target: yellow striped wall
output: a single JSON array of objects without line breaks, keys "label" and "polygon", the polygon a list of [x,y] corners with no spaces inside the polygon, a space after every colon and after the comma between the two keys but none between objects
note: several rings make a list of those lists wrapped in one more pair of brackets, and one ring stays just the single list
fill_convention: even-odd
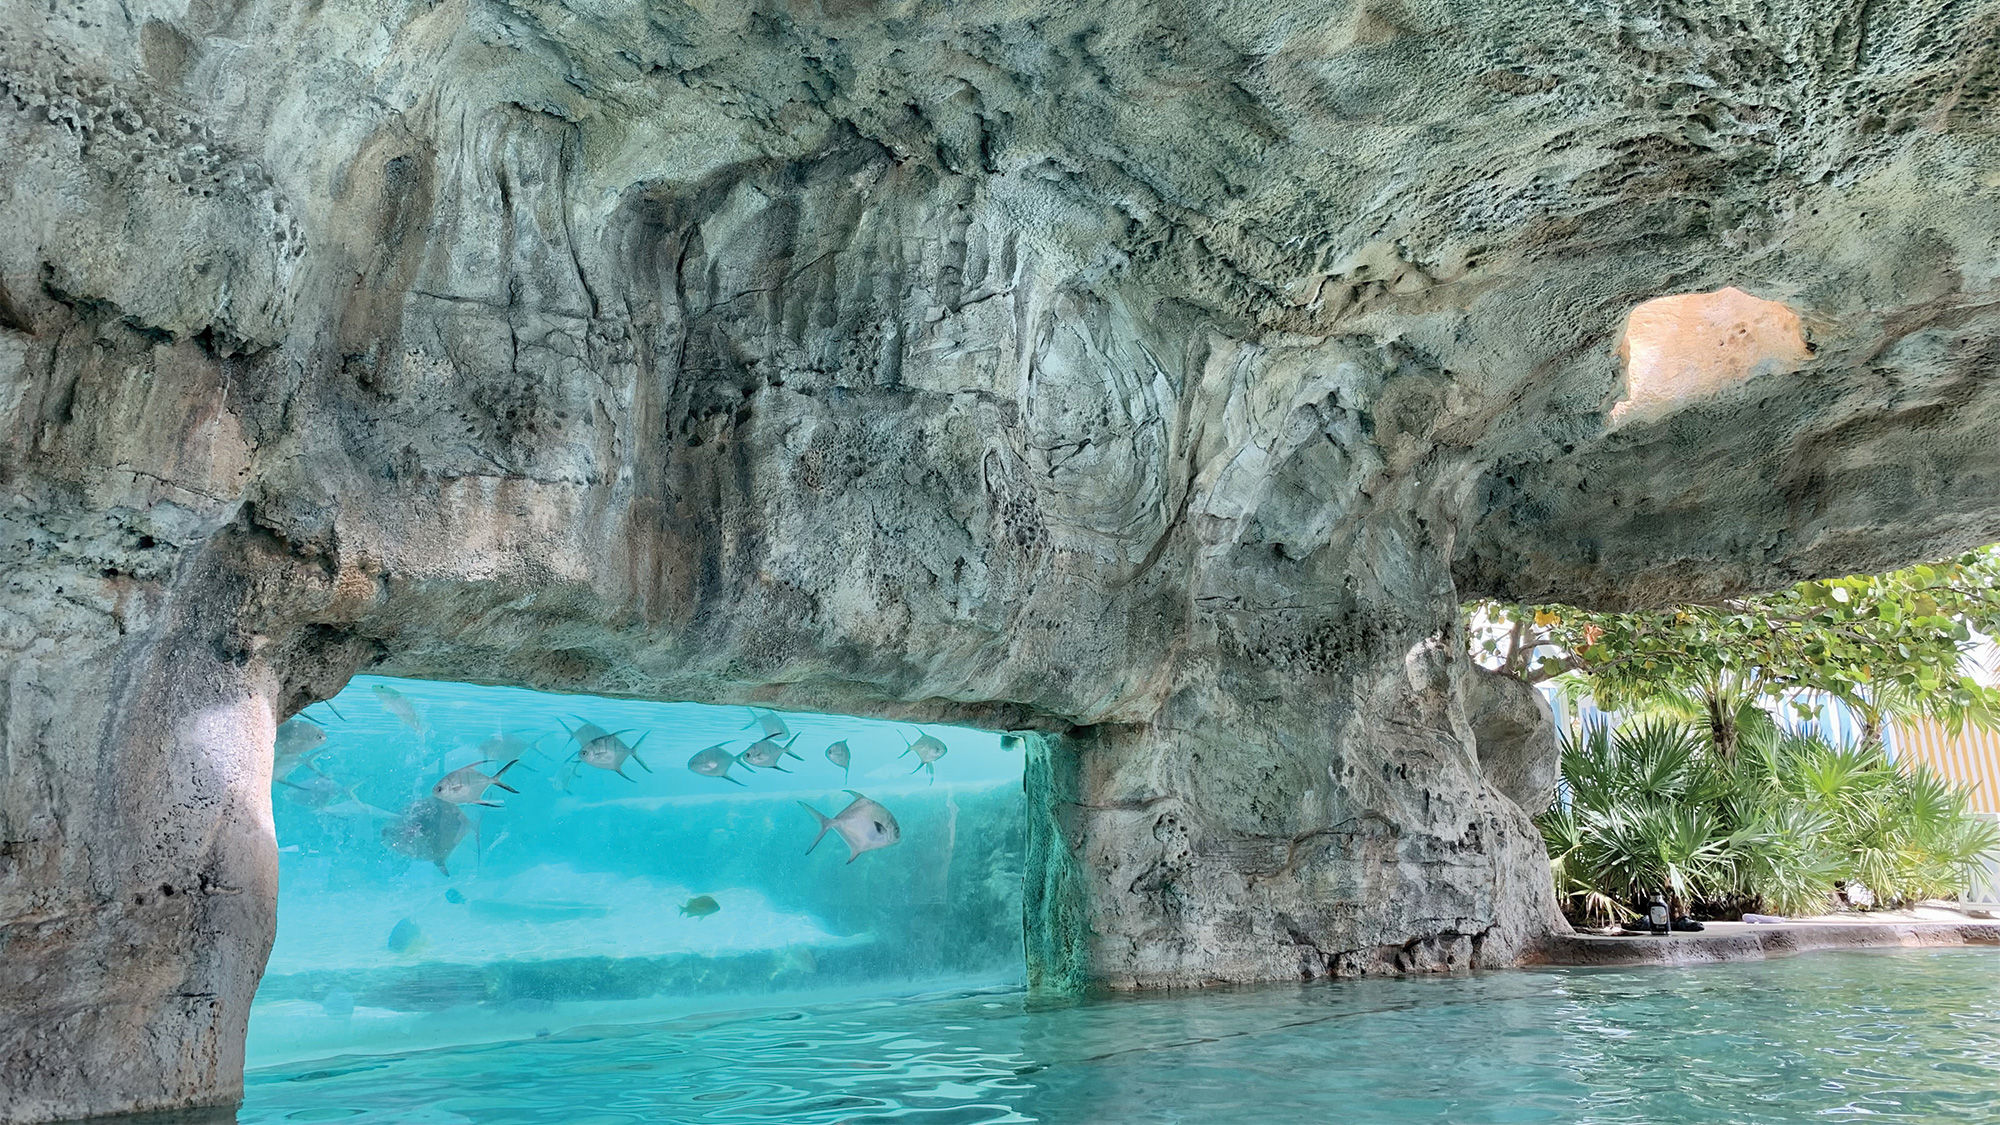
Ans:
[{"label": "yellow striped wall", "polygon": [[2000,813],[2000,732],[1967,728],[1955,737],[1938,723],[1922,718],[1893,723],[1890,741],[1896,758],[1921,761],[1946,778],[1971,790],[1971,808],[1979,812]]}]

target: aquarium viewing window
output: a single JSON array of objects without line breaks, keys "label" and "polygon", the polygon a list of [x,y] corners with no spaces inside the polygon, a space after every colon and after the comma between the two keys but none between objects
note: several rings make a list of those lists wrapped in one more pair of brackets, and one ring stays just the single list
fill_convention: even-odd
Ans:
[{"label": "aquarium viewing window", "polygon": [[1021,982],[1022,758],[1018,741],[973,729],[680,703],[654,703],[366,676],[279,728],[272,799],[281,859],[277,938],[251,1019],[250,1064],[319,1055],[534,1036],[585,1023],[744,1008],[809,996],[872,995]]}]

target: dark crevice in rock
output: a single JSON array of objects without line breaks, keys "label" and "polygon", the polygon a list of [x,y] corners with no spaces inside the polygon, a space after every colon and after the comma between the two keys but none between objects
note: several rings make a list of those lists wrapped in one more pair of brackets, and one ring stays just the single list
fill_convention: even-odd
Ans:
[{"label": "dark crevice in rock", "polygon": [[31,336],[35,335],[35,327],[29,315],[17,306],[4,284],[4,280],[0,280],[0,328],[22,333]]}]

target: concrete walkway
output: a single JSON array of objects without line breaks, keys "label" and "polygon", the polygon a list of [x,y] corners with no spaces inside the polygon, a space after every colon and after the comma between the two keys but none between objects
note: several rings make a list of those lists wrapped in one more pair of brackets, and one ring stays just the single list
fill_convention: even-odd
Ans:
[{"label": "concrete walkway", "polygon": [[1903,948],[1973,945],[2000,946],[2000,921],[1975,917],[1988,912],[1976,903],[1957,908],[1926,904],[1907,911],[1887,911],[1820,916],[1773,924],[1710,922],[1703,932],[1650,936],[1555,935],[1546,940],[1530,963],[1554,965],[1591,965],[1692,964],[1758,959],[1826,949]]}]

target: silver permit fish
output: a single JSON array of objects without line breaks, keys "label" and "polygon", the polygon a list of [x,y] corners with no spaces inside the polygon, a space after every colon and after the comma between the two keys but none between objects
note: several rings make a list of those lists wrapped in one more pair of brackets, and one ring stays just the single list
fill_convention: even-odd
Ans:
[{"label": "silver permit fish", "polygon": [[769,979],[774,980],[788,974],[800,976],[814,974],[817,970],[816,958],[810,949],[804,946],[795,945],[787,947],[773,958],[773,968]]},{"label": "silver permit fish", "polygon": [[[594,741],[610,733],[595,724],[573,715],[578,725],[573,728],[563,725],[566,736],[578,746],[579,752]],[[583,769],[577,753],[565,760],[567,764],[550,779],[550,784],[560,792],[568,793],[571,784]]]},{"label": "silver permit fish", "polygon": [[539,750],[540,737],[529,739],[514,734],[503,734],[487,738],[478,745],[477,750],[483,761],[520,760],[532,753],[541,754]]},{"label": "silver permit fish", "polygon": [[376,696],[383,707],[411,730],[421,734],[425,729],[424,722],[411,701],[401,693],[385,685],[371,685],[371,690]]},{"label": "silver permit fish", "polygon": [[799,736],[794,734],[789,742],[779,743],[775,737],[768,737],[753,744],[738,755],[738,760],[747,766],[775,770],[779,772],[791,772],[780,764],[783,757],[789,756],[803,761],[801,756],[791,750],[792,743],[796,742]]},{"label": "silver permit fish", "polygon": [[303,783],[281,777],[276,783],[290,791],[283,795],[290,801],[312,810],[321,810],[341,800],[352,796],[352,787],[344,785],[307,764],[305,768],[307,775]]},{"label": "silver permit fish", "polygon": [[321,818],[392,820],[396,814],[363,801],[356,795],[354,787],[348,787],[342,799],[329,804],[315,810],[315,815]]},{"label": "silver permit fish", "polygon": [[781,717],[771,711],[753,708],[751,721],[744,725],[744,730],[754,726],[758,727],[766,738],[785,738],[791,734],[787,725]]},{"label": "silver permit fish", "polygon": [[737,757],[723,749],[728,743],[721,743],[695,753],[688,761],[688,769],[700,776],[718,778],[742,786],[743,782],[729,775],[728,770],[737,763]]},{"label": "silver permit fish", "polygon": [[618,736],[619,732],[606,734],[593,739],[582,747],[576,756],[582,763],[615,773],[629,781],[635,780],[623,772],[623,765],[629,759],[651,774],[651,769],[636,755],[637,748],[650,732],[643,734],[631,745],[624,744]]},{"label": "silver permit fish", "polygon": [[573,728],[564,727],[566,735],[581,748],[598,739],[604,737],[608,732],[595,724],[582,719],[576,716],[571,716],[577,719],[577,726]]},{"label": "silver permit fish", "polygon": [[915,753],[920,763],[910,773],[925,769],[929,769],[932,784],[935,780],[935,763],[948,753],[948,747],[939,739],[927,732],[920,732],[920,737],[909,744],[905,752],[898,758]]},{"label": "silver permit fish", "polygon": [[281,776],[288,774],[306,762],[313,751],[325,744],[326,736],[324,728],[310,719],[299,715],[282,722],[277,728],[274,749],[274,775]]},{"label": "silver permit fish", "polygon": [[508,761],[490,776],[479,769],[486,761],[477,762],[449,772],[433,786],[432,794],[439,799],[455,804],[473,803],[488,807],[501,807],[498,802],[485,801],[484,796],[487,787],[497,787],[509,793],[518,794],[518,790],[502,782],[500,778],[520,761],[516,758]]},{"label": "silver permit fish", "polygon": [[444,875],[450,876],[447,859],[472,828],[470,819],[458,805],[426,795],[414,801],[391,823],[382,827],[381,838],[386,846],[402,854],[433,862]]},{"label": "silver permit fish", "polygon": [[570,787],[583,768],[582,763],[573,757],[564,762],[554,775],[549,778],[550,785],[559,792],[566,794],[570,792]]},{"label": "silver permit fish", "polygon": [[892,814],[885,807],[854,790],[844,790],[855,799],[841,812],[830,818],[822,814],[810,804],[801,800],[800,805],[813,815],[821,828],[805,854],[811,853],[829,829],[835,831],[850,848],[849,864],[865,852],[888,847],[900,841],[900,828]]},{"label": "silver permit fish", "polygon": [[849,773],[851,763],[851,751],[847,740],[840,740],[828,746],[825,751],[827,761],[843,769],[844,781]]}]

